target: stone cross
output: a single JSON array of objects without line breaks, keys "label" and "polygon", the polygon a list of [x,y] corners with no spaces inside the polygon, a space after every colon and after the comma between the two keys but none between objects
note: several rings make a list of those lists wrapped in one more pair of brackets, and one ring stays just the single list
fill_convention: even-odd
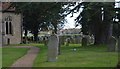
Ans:
[{"label": "stone cross", "polygon": [[54,34],[50,36],[48,44],[48,55],[47,53],[48,56],[47,61],[50,62],[55,62],[57,60],[58,52],[59,40],[58,36]]}]

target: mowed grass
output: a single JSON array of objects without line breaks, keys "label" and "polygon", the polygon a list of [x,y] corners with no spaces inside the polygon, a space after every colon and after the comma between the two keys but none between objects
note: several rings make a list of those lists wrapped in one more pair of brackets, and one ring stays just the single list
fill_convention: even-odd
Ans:
[{"label": "mowed grass", "polygon": [[45,44],[35,43],[29,43],[27,44],[15,44],[5,45],[8,46],[41,46],[42,45],[43,46]]},{"label": "mowed grass", "polygon": [[2,48],[2,67],[9,67],[18,59],[26,54],[29,49],[27,48],[12,48],[8,47],[10,48],[4,47],[6,48]]},{"label": "mowed grass", "polygon": [[[78,44],[70,44],[70,46],[62,46],[61,49],[61,55],[58,56],[58,60],[55,62],[46,62],[47,60],[47,47],[45,46],[38,46],[40,49],[39,55],[37,57],[34,63],[34,66],[32,67],[116,67],[118,60],[118,53],[116,52],[107,52],[107,50],[106,46],[103,45],[99,46],[92,46],[92,45],[90,46],[82,47]],[[76,49],[76,51],[72,50],[75,49]]]}]

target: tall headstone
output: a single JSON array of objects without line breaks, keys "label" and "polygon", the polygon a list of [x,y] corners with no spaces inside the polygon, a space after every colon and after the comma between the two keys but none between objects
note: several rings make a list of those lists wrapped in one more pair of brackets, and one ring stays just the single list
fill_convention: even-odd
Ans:
[{"label": "tall headstone", "polygon": [[109,38],[108,43],[108,50],[109,52],[113,52],[116,51],[116,40],[113,36]]},{"label": "tall headstone", "polygon": [[118,66],[116,67],[120,68],[120,37],[119,35],[118,42]]},{"label": "tall headstone", "polygon": [[1,47],[3,46],[2,42],[3,44],[3,38],[2,33],[3,35],[2,30],[2,11],[1,13],[2,7],[2,2],[0,2],[0,61],[1,61],[0,64],[0,68],[2,69],[2,48]]},{"label": "tall headstone", "polygon": [[48,55],[47,53],[48,56],[47,61],[50,62],[55,62],[57,60],[58,52],[59,40],[58,36],[54,34],[50,36],[48,44]]},{"label": "tall headstone", "polygon": [[120,53],[120,38],[119,36],[118,43],[118,53]]},{"label": "tall headstone", "polygon": [[[2,12],[0,12],[0,47],[2,47],[2,40],[3,42],[2,35]],[[2,10],[1,6],[0,9],[1,10]]]}]

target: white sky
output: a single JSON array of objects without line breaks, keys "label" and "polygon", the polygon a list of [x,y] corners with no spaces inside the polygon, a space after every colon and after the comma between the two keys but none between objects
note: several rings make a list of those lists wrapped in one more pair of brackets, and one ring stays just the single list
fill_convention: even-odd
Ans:
[{"label": "white sky", "polygon": [[[70,16],[72,15],[68,15],[66,18],[68,23],[66,23],[64,29],[73,28],[75,28],[75,22],[74,19],[80,14],[78,13],[74,13],[73,15],[75,16],[71,17]],[[77,28],[81,28],[81,26],[77,26],[79,27],[76,27]],[[120,0],[116,0],[116,1],[120,1]],[[120,2],[119,5],[120,7]]]},{"label": "white sky", "polygon": [[[68,23],[66,23],[64,29],[73,28],[75,28],[75,21],[74,20],[79,14],[78,12],[76,15],[76,12],[72,18],[71,15],[68,15],[66,18]],[[82,28],[79,26],[77,27],[76,28]]]}]

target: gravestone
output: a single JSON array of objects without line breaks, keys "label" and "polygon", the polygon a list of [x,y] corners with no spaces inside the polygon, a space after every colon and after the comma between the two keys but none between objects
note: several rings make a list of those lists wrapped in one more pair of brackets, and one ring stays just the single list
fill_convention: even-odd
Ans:
[{"label": "gravestone", "polygon": [[70,40],[70,38],[66,38],[66,46],[69,46]]},{"label": "gravestone", "polygon": [[86,37],[83,37],[82,40],[82,46],[87,46],[88,41]]},{"label": "gravestone", "polygon": [[116,49],[116,40],[113,36],[109,38],[108,43],[108,51],[110,52],[114,52]]},{"label": "gravestone", "polygon": [[55,62],[57,60],[58,52],[59,40],[58,36],[54,34],[50,36],[48,44],[48,55],[47,53],[48,57],[48,61],[51,62]]},{"label": "gravestone", "polygon": [[78,34],[75,38],[75,42],[76,44],[80,44],[80,36]]},{"label": "gravestone", "polygon": [[2,47],[2,22],[0,22],[0,47]]},{"label": "gravestone", "polygon": [[120,38],[119,36],[118,43],[118,51],[120,54]]},{"label": "gravestone", "polygon": [[90,44],[94,44],[94,37],[92,35],[90,39]]},{"label": "gravestone", "polygon": [[[2,12],[0,12],[0,47],[4,46],[3,45],[2,42],[3,44],[3,23],[5,22],[2,22]],[[2,7],[1,7],[0,8],[1,11],[2,9]],[[1,6],[3,5],[1,3],[0,6]]]},{"label": "gravestone", "polygon": [[88,42],[88,35],[84,35],[82,39],[82,46],[87,46]]},{"label": "gravestone", "polygon": [[120,68],[120,37],[119,35],[118,42],[118,58],[119,62],[118,60],[118,67],[117,65],[118,69]]}]

